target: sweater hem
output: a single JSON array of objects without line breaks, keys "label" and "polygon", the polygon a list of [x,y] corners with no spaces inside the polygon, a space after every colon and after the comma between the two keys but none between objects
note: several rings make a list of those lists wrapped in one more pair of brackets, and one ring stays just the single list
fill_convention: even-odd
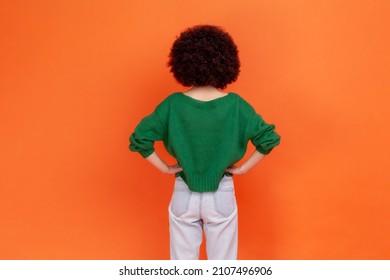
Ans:
[{"label": "sweater hem", "polygon": [[186,183],[191,191],[196,192],[214,192],[218,189],[219,185],[220,182],[225,174],[225,171],[221,174],[211,174],[201,175],[191,176],[191,180],[188,180],[187,175],[186,177],[183,171],[175,175],[179,176],[183,178],[183,179]]}]

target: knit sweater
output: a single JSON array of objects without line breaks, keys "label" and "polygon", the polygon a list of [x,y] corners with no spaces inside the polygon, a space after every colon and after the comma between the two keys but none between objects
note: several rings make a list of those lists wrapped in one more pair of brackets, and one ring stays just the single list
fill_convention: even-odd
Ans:
[{"label": "knit sweater", "polygon": [[252,106],[237,94],[231,93],[219,98],[208,101],[202,101],[194,99],[180,92],[176,92],[170,95],[156,107],[153,113],[142,119],[130,137],[130,151],[138,152],[145,158],[154,153],[154,142],[162,140],[167,151],[176,159],[183,170],[177,175],[182,177],[192,191],[199,192],[215,191],[227,168],[238,162],[245,154],[248,142],[251,141],[258,151],[263,154],[268,154],[280,141],[280,136],[274,131],[275,126],[267,123],[257,114]]}]

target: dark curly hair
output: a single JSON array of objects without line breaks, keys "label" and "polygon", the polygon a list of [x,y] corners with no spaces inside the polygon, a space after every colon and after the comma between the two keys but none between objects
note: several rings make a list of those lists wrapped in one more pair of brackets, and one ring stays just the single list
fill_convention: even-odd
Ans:
[{"label": "dark curly hair", "polygon": [[176,80],[181,84],[185,86],[212,86],[219,89],[223,89],[229,84],[236,80],[240,71],[240,64],[237,47],[230,35],[221,28],[216,26],[208,25],[197,25],[184,30],[174,42],[170,52],[168,65]]}]

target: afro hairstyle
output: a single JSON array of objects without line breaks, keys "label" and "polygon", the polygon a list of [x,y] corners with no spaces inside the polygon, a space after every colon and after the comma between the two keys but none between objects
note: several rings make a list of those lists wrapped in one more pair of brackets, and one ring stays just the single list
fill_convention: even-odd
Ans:
[{"label": "afro hairstyle", "polygon": [[185,30],[177,37],[172,46],[170,51],[168,65],[176,80],[181,84],[185,86],[212,86],[219,89],[223,89],[229,84],[235,82],[240,71],[240,63],[238,55],[238,49],[231,36],[220,27],[209,25],[196,25]]}]

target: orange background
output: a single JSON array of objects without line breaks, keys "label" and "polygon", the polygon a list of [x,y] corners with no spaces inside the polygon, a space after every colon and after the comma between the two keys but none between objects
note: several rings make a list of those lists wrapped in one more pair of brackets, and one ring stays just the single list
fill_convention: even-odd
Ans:
[{"label": "orange background", "polygon": [[[160,173],[138,155],[128,150],[128,138],[137,123],[171,92],[185,89],[175,82],[166,65],[170,46],[181,30],[195,24],[213,24],[222,26],[233,36],[240,50],[242,69],[239,79],[226,90],[242,94],[268,122],[274,123],[282,137],[282,144],[249,173],[235,178],[239,212],[239,259],[390,259],[390,173],[388,169],[390,136],[389,83],[389,1],[352,0],[306,1],[208,1],[86,1],[1,1],[0,6],[0,99],[0,259],[169,259],[168,208],[174,178]],[[174,163],[158,142],[157,149],[169,163]]]}]

